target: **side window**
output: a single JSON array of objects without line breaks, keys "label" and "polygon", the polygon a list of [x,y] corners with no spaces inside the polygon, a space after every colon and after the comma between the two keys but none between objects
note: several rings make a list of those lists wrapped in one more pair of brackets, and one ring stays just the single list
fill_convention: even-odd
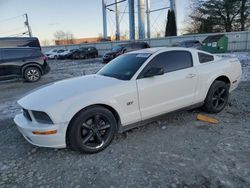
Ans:
[{"label": "side window", "polygon": [[26,55],[24,51],[25,50],[18,49],[14,50],[16,49],[10,50],[12,49],[6,49],[4,50],[3,51],[3,59],[13,59],[24,58]]},{"label": "side window", "polygon": [[193,66],[193,62],[191,53],[187,51],[170,51],[168,52],[164,52],[158,55],[152,59],[148,66],[148,68],[152,67],[163,68],[165,73],[183,69],[188,68]]},{"label": "side window", "polygon": [[200,63],[204,63],[214,61],[214,57],[211,55],[199,52],[198,51],[198,55]]}]

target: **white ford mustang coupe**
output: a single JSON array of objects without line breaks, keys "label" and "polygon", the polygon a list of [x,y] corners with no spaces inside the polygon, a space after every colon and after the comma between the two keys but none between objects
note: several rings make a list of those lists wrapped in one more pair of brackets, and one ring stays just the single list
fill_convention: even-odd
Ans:
[{"label": "white ford mustang coupe", "polygon": [[241,66],[238,59],[223,58],[201,51],[193,49],[179,48],[151,48],[132,52],[117,57],[95,74],[91,75],[78,77],[57,82],[37,90],[17,101],[24,111],[16,116],[14,120],[19,130],[27,141],[35,145],[45,147],[62,148],[67,146],[88,153],[93,153],[101,151],[109,145],[114,137],[115,133],[125,131],[153,118],[182,108],[203,106],[204,110],[211,113],[217,113],[224,109],[228,101],[229,93],[237,87],[240,81],[241,75]]}]

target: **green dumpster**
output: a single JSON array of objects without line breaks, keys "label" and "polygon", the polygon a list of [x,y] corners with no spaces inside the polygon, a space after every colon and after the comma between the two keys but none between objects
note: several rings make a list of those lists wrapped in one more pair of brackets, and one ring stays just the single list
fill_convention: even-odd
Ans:
[{"label": "green dumpster", "polygon": [[202,43],[202,49],[205,51],[212,53],[226,53],[228,49],[228,37],[227,37],[223,34],[219,35],[208,36],[205,40],[204,38],[204,41]]}]

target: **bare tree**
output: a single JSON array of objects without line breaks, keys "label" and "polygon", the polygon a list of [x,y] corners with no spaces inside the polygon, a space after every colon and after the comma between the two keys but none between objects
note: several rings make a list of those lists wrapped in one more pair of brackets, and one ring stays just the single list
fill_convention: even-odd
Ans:
[{"label": "bare tree", "polygon": [[66,44],[73,44],[73,42],[74,36],[72,32],[68,31],[67,32],[61,31],[56,31],[54,34],[55,39],[57,44],[63,44],[61,43]]},{"label": "bare tree", "polygon": [[241,0],[240,15],[240,22],[241,26],[239,27],[241,27],[241,31],[244,31],[246,27],[249,23],[250,9],[250,1],[248,0]]},{"label": "bare tree", "polygon": [[43,46],[47,46],[51,45],[51,41],[47,39],[45,39],[41,41],[41,45]]},{"label": "bare tree", "polygon": [[55,41],[56,40],[61,40],[65,39],[66,33],[64,31],[60,30],[58,32],[57,30],[54,34]]}]

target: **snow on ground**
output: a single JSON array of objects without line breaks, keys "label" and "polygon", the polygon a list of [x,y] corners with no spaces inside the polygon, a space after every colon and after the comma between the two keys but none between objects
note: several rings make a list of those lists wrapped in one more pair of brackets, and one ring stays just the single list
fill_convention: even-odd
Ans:
[{"label": "snow on ground", "polygon": [[230,53],[218,54],[219,56],[226,57],[238,58],[240,61],[250,61],[250,52],[232,52]]},{"label": "snow on ground", "polygon": [[224,57],[238,58],[240,60],[242,67],[242,76],[241,80],[244,81],[250,81],[250,52],[232,52],[230,53],[218,54],[219,56]]}]

